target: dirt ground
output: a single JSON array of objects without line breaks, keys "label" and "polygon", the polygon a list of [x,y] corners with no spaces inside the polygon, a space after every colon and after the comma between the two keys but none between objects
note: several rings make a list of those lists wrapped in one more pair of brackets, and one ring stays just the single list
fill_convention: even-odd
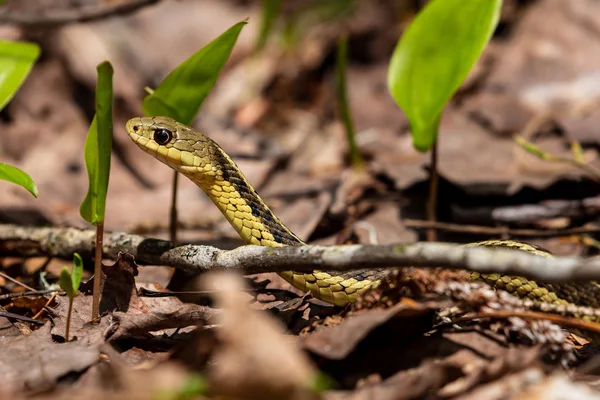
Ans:
[{"label": "dirt ground", "polygon": [[[114,138],[105,230],[167,240],[173,171],[140,151],[124,131],[125,121],[141,114],[145,87],[154,87],[177,65],[235,23],[249,17],[232,54],[193,125],[222,145],[275,213],[297,236],[311,244],[410,243],[425,239],[429,155],[414,150],[407,121],[387,90],[387,65],[399,37],[425,0],[285,1],[265,49],[253,52],[260,25],[260,0],[59,0],[8,0],[0,8],[0,38],[39,43],[43,53],[19,92],[0,114],[0,154],[2,161],[27,171],[40,188],[37,200],[17,186],[0,183],[0,225],[91,228],[78,213],[88,188],[82,149],[93,113],[97,63],[109,59],[114,68]],[[473,297],[506,301],[488,287],[474,287],[443,271],[415,271],[409,280],[402,271],[354,306],[342,310],[298,292],[273,272],[241,278],[218,275],[169,283],[173,268],[138,265],[126,257],[104,261],[117,283],[103,286],[104,316],[95,325],[89,322],[90,295],[82,294],[75,299],[72,331],[77,339],[65,342],[66,296],[1,297],[55,283],[62,267],[71,261],[50,256],[12,257],[0,250],[0,311],[36,318],[33,322],[0,315],[0,391],[4,398],[98,398],[417,399],[598,398],[596,345],[545,320],[473,317],[457,325],[439,311],[474,303]],[[573,141],[582,145],[584,163],[598,168],[600,110],[600,3],[592,0],[505,0],[499,26],[486,50],[443,114],[439,142],[438,240],[461,243],[500,237],[525,240],[564,257],[597,255],[599,178],[572,164],[542,161],[515,144],[516,132],[551,154],[570,158]],[[244,243],[198,186],[181,177],[178,190],[179,242],[233,249]],[[349,36],[348,92],[358,145],[366,161],[362,175],[349,166],[348,147],[335,96],[335,48],[341,33]],[[127,3],[139,3],[139,9],[93,18],[98,11]],[[168,286],[173,291],[207,291],[211,294],[157,297]],[[86,260],[85,280],[91,277],[91,260]],[[455,294],[473,290],[468,300]]]}]

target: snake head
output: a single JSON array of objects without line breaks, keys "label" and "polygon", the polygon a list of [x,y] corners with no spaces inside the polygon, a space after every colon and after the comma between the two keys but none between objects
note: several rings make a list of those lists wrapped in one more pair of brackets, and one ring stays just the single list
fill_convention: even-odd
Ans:
[{"label": "snake head", "polygon": [[211,139],[194,129],[178,122],[168,117],[158,116],[156,117],[139,117],[129,120],[126,124],[126,130],[132,140],[143,150],[174,169],[186,175],[193,175],[196,179],[200,174],[214,175],[218,165],[215,161],[215,157],[220,157],[222,153],[219,148]]}]

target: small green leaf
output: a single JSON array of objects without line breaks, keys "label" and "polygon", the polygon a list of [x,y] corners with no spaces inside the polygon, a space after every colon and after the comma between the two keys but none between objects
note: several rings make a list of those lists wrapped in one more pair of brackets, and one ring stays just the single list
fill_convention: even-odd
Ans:
[{"label": "small green leaf", "polygon": [[435,143],[437,136],[437,123],[446,104],[465,79],[491,37],[498,21],[502,4],[502,0],[432,0],[424,8],[405,31],[392,56],[388,72],[388,86],[394,99],[406,114],[410,124],[415,148],[421,151],[427,151]]},{"label": "small green leaf", "polygon": [[32,179],[28,174],[21,170],[8,164],[0,163],[0,179],[8,181],[16,184],[24,188],[30,192],[34,197],[38,197],[38,189]]},{"label": "small green leaf", "polygon": [[69,297],[71,298],[75,297],[77,292],[76,291],[73,287],[72,284],[72,278],[70,273],[69,272],[67,267],[63,267],[59,276],[59,284],[62,290],[64,290]]},{"label": "small green leaf", "polygon": [[79,288],[81,281],[83,273],[83,263],[82,259],[78,253],[74,253],[72,275],[71,273],[72,286],[75,292],[77,292]]},{"label": "small green leaf", "polygon": [[0,40],[0,111],[10,101],[29,73],[32,67],[39,56],[40,52],[39,46],[33,43],[25,42],[15,42]]},{"label": "small green leaf", "polygon": [[144,98],[142,106],[145,114],[151,116],[169,116],[185,124],[191,124],[203,102],[215,83],[219,73],[229,56],[242,28],[248,22],[245,20],[234,25],[221,35],[205,46],[173,70],[158,86],[153,93],[148,95]]},{"label": "small green leaf", "polygon": [[113,69],[110,63],[106,61],[97,66],[98,78],[96,97],[96,113],[89,130],[84,149],[86,166],[88,173],[89,185],[87,194],[80,207],[80,213],[83,218],[90,223],[96,225],[104,221],[105,208],[109,177],[112,142],[112,108],[113,94],[112,83]]}]

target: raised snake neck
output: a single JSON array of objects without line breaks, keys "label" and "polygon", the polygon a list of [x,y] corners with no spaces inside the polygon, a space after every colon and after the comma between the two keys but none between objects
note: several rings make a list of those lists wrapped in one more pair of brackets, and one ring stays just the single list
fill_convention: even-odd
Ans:
[{"label": "raised snake neck", "polygon": [[[250,244],[274,247],[303,245],[304,243],[279,220],[259,196],[232,159],[211,139],[194,129],[167,117],[140,117],[129,120],[126,125],[126,129],[132,140],[143,150],[187,177],[199,186],[215,204],[243,239]],[[284,279],[302,291],[310,291],[314,297],[339,306],[343,306],[356,300],[359,294],[379,284],[386,271],[376,270],[359,270],[343,273],[316,271],[308,273],[290,271],[279,273]],[[474,273],[472,278],[485,281],[493,286],[503,288],[516,295],[545,303],[562,305],[575,304],[597,308],[600,290],[596,283],[590,282],[583,290],[581,286],[567,285],[545,285],[519,277],[491,274],[481,275]],[[508,240],[492,240],[467,245],[472,246],[484,245],[508,247],[544,256],[550,256],[548,252],[529,244]]]}]

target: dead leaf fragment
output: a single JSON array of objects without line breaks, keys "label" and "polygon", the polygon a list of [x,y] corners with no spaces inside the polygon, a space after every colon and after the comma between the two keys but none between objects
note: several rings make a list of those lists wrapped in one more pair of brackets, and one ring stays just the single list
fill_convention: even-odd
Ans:
[{"label": "dead leaf fragment", "polygon": [[73,341],[59,344],[53,342],[50,333],[50,325],[48,324],[28,336],[10,337],[0,337],[0,345],[2,349],[0,357],[0,386],[5,390],[34,390],[39,391],[45,388],[53,387],[60,378],[72,372],[78,372],[84,370],[100,360],[100,354],[98,348],[99,344],[91,345],[85,341]]},{"label": "dead leaf fragment", "polygon": [[214,330],[218,344],[213,354],[214,362],[206,369],[212,393],[237,398],[272,399],[305,399],[318,398],[309,388],[316,376],[314,368],[305,355],[285,338],[282,326],[266,314],[253,310],[246,305],[241,278],[231,275],[220,274],[207,277],[204,286],[205,290],[219,290],[214,294],[216,306],[223,310],[216,319],[220,326]]},{"label": "dead leaf fragment", "polygon": [[301,346],[313,353],[332,360],[340,360],[345,358],[355,349],[358,344],[374,330],[395,318],[400,319],[406,328],[402,330],[402,334],[408,337],[422,333],[419,329],[415,319],[423,318],[432,320],[434,311],[438,308],[412,302],[411,305],[400,303],[388,309],[373,309],[362,312],[348,318],[338,325],[324,328],[302,339]]}]

